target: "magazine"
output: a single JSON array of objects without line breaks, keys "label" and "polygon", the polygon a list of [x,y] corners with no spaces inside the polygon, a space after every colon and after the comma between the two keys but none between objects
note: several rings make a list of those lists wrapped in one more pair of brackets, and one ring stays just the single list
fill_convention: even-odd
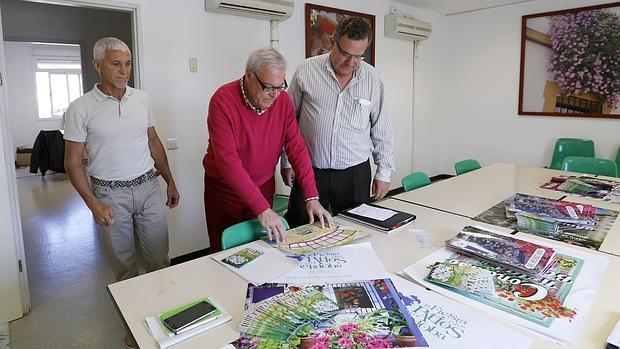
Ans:
[{"label": "magazine", "polygon": [[330,227],[321,228],[318,223],[304,225],[291,229],[286,232],[286,241],[282,243],[271,242],[271,244],[286,253],[292,255],[303,255],[314,252],[328,249],[334,247],[348,244],[355,240],[363,237],[367,235],[360,232],[350,227],[338,225]]},{"label": "magazine", "polygon": [[467,226],[453,238],[446,241],[446,246],[460,252],[511,268],[535,277],[539,277],[548,270],[555,254],[555,249],[534,243],[500,234],[495,233],[486,229],[469,226]]},{"label": "magazine", "polygon": [[390,279],[376,279],[360,281],[314,285],[277,284],[273,283],[248,287],[245,309],[245,313],[237,329],[242,333],[240,339],[230,344],[237,348],[253,348],[264,347],[268,344],[272,347],[301,347],[306,348],[319,343],[329,348],[354,347],[428,347],[427,342],[408,312]]},{"label": "magazine", "polygon": [[566,193],[598,199],[616,204],[620,204],[620,181],[609,180],[588,176],[553,176],[550,181],[540,186],[541,188],[546,189],[565,192]]},{"label": "magazine", "polygon": [[[525,233],[539,236],[595,250],[600,249],[608,233],[613,226],[618,215],[618,211],[597,207],[593,207],[595,210],[596,224],[590,225],[577,224],[561,222],[557,222],[557,231],[553,232],[546,228],[541,228],[543,223],[523,222],[526,217],[527,213],[522,213],[513,217],[508,217],[506,210],[506,201],[511,199],[512,197],[500,202],[494,206],[474,217],[473,220],[479,221]],[[535,216],[539,219],[548,219],[540,216]],[[519,219],[523,220],[519,225]]]},{"label": "magazine", "polygon": [[[406,275],[424,286],[463,303],[489,312],[510,322],[527,328],[545,336],[558,343],[571,343],[576,340],[594,297],[607,264],[607,257],[593,254],[558,245],[548,245],[557,252],[553,257],[554,263],[552,268],[539,279],[534,278],[509,268],[480,259],[458,253],[446,248],[441,249],[403,270]],[[428,277],[436,263],[454,266],[466,266],[490,270],[495,290],[494,294],[476,292],[430,282]],[[443,273],[434,275],[435,278],[450,279],[450,270],[446,269]]]},{"label": "magazine", "polygon": [[526,213],[531,215],[535,215],[550,219],[559,223],[570,224],[581,226],[590,227],[596,224],[596,210],[592,205],[586,204],[581,204],[568,201],[561,201],[535,196],[516,193],[505,201],[506,211],[507,218],[514,218],[516,213]]}]

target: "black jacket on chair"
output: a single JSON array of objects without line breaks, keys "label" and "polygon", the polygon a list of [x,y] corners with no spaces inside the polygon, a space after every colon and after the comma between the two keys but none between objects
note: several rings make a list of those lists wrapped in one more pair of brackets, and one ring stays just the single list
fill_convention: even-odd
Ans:
[{"label": "black jacket on chair", "polygon": [[30,172],[36,174],[39,170],[44,177],[48,170],[65,173],[64,164],[64,151],[65,145],[62,133],[58,130],[47,131],[41,130],[35,141],[32,152],[30,164]]}]

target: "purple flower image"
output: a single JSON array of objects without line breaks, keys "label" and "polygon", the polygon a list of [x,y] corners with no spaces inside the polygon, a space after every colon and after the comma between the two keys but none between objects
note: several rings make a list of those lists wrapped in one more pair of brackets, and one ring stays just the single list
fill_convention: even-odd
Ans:
[{"label": "purple flower image", "polygon": [[576,95],[591,93],[597,95],[602,103],[614,109],[620,107],[620,16],[608,10],[601,9],[597,10],[585,11],[563,14],[550,17],[551,28],[548,33],[553,52],[550,58],[548,70],[553,74],[554,80],[560,87],[563,94],[572,94]]}]

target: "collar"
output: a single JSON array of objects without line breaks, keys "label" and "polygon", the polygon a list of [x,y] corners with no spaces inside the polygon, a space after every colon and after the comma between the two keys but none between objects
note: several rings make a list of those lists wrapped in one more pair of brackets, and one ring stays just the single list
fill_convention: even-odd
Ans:
[{"label": "collar", "polygon": [[[117,99],[110,95],[108,95],[101,91],[98,87],[99,83],[98,84],[97,82],[92,90],[94,98],[98,101],[101,102],[107,99],[107,98],[111,98],[115,100]],[[122,98],[123,99],[132,95],[134,89],[128,86],[127,85],[125,92],[125,93]]]},{"label": "collar", "polygon": [[244,89],[244,83],[243,85],[245,75],[243,75],[240,80],[240,84],[241,90],[246,106],[253,110],[255,112],[260,116],[265,113],[267,109],[263,109],[252,105],[247,96]]}]

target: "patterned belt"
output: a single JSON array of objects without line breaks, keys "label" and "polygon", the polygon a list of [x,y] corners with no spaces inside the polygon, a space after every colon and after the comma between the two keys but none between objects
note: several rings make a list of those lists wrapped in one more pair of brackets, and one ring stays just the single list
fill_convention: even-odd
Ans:
[{"label": "patterned belt", "polygon": [[150,170],[142,175],[138,177],[131,180],[123,181],[115,181],[103,180],[90,176],[91,180],[94,185],[103,186],[111,188],[128,188],[136,186],[142,184],[151,180],[157,177],[157,176],[154,170]]}]

